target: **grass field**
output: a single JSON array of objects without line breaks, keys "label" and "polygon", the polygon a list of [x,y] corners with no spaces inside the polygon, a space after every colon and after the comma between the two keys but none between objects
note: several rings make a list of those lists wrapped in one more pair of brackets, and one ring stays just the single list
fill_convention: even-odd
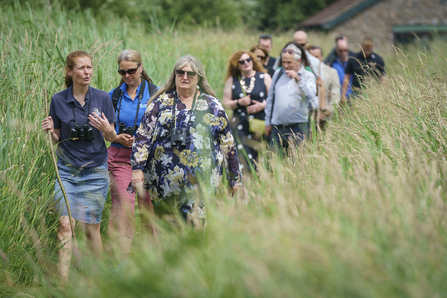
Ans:
[{"label": "grass field", "polygon": [[[112,272],[116,262],[114,255],[115,244],[106,238],[109,200],[103,218],[102,231],[107,252],[101,262],[86,255],[79,267],[73,268],[68,288],[60,289],[54,277],[56,257],[56,216],[51,209],[54,175],[45,136],[40,129],[40,123],[45,114],[43,88],[53,94],[63,89],[63,68],[66,55],[73,50],[87,50],[92,54],[95,70],[92,86],[108,91],[120,81],[115,60],[117,53],[127,47],[142,52],[145,69],[157,84],[163,84],[176,60],[185,53],[191,53],[203,63],[210,83],[220,98],[223,91],[227,58],[233,51],[255,45],[259,33],[243,28],[231,32],[201,28],[180,32],[168,29],[152,30],[124,19],[115,19],[99,24],[89,14],[71,14],[50,6],[43,10],[33,11],[25,5],[1,7],[0,30],[0,104],[2,108],[0,116],[0,296],[71,297],[423,297],[447,297],[447,216],[447,200],[446,53],[444,40],[435,40],[426,48],[416,44],[404,49],[382,49],[389,75],[385,86],[371,84],[352,110],[342,112],[324,133],[283,161],[264,154],[274,166],[270,171],[260,166],[259,179],[246,180],[246,197],[231,198],[223,194],[207,202],[208,218],[205,230],[182,225],[176,230],[159,223],[159,242],[146,241],[137,234],[132,258],[126,271],[119,275]],[[326,53],[332,46],[332,37],[312,33],[310,43],[322,45]],[[290,32],[275,37],[274,53],[292,37]]]}]

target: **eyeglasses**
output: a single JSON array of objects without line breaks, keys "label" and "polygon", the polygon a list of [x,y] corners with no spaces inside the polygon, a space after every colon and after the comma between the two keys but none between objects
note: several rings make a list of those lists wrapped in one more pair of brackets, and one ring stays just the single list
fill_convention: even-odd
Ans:
[{"label": "eyeglasses", "polygon": [[194,78],[197,73],[192,71],[186,71],[178,69],[174,71],[176,72],[176,74],[180,77],[184,77],[185,73],[186,73],[189,79],[190,79]]},{"label": "eyeglasses", "polygon": [[349,50],[347,49],[337,49],[338,52],[349,52]]},{"label": "eyeglasses", "polygon": [[123,76],[127,73],[130,75],[131,75],[135,74],[137,70],[140,66],[142,64],[138,64],[137,68],[134,68],[126,70],[118,69],[118,73]]},{"label": "eyeglasses", "polygon": [[258,58],[262,60],[265,60],[266,57],[264,56],[257,55]]},{"label": "eyeglasses", "polygon": [[252,62],[252,58],[250,57],[244,60],[240,60],[237,62],[241,65],[243,65],[247,62],[248,64],[251,60]]}]

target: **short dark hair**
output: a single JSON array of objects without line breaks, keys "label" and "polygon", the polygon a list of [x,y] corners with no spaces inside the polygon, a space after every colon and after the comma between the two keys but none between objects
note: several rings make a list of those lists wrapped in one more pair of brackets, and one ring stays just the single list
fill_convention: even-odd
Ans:
[{"label": "short dark hair", "polygon": [[267,34],[261,34],[258,41],[258,44],[261,39],[264,40],[269,40],[273,43],[271,35]]},{"label": "short dark hair", "polygon": [[336,43],[340,40],[342,40],[346,38],[346,35],[338,35],[335,39],[335,43]]},{"label": "short dark hair", "polygon": [[323,51],[321,47],[319,46],[309,46],[308,49],[308,51],[313,51],[311,50],[319,49],[321,52],[322,57],[323,55]]},{"label": "short dark hair", "polygon": [[270,39],[271,40],[272,39],[271,35],[267,34],[261,34],[260,37],[260,39]]}]

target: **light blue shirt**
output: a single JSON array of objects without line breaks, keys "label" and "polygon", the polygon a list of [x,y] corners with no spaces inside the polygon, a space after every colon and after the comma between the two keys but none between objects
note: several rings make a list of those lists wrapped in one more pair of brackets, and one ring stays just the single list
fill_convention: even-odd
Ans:
[{"label": "light blue shirt", "polygon": [[[297,82],[293,79],[287,77],[287,73],[284,71],[277,81],[277,78],[282,69],[278,69],[274,74],[272,80],[272,85],[268,93],[267,102],[265,109],[266,119],[265,117],[266,125],[288,125],[300,123],[307,123],[309,110],[308,108],[309,102],[312,99],[316,96],[316,82],[314,74],[308,71],[301,65],[298,75],[300,76],[301,80]],[[273,92],[275,93],[275,100],[272,118],[270,122],[270,116],[272,112]]]},{"label": "light blue shirt", "polygon": [[[127,84],[125,83],[120,86],[120,89],[124,91],[122,97],[118,102],[117,108],[115,113],[116,115],[116,125],[115,129],[117,134],[119,133],[119,122],[125,123],[126,127],[130,126],[131,128],[134,124],[138,105],[138,97],[139,91],[141,87],[141,82],[136,91],[137,96],[136,96],[133,101],[127,92]],[[137,119],[136,123],[137,127],[139,126],[142,118],[147,108],[147,103],[150,98],[149,87],[148,81],[146,82],[146,86],[144,90],[143,97],[141,101]],[[111,143],[111,146],[127,148],[121,144],[117,143]],[[111,99],[115,88],[114,87],[109,93]]]},{"label": "light blue shirt", "polygon": [[[342,92],[343,81],[344,79],[345,73],[345,69],[347,66],[348,62],[341,62],[338,57],[335,60],[335,61],[332,66],[334,68],[337,70],[339,77],[341,88],[340,92]],[[347,98],[352,92],[352,87],[351,89],[353,78],[355,76],[351,76],[349,86],[346,94]]]}]

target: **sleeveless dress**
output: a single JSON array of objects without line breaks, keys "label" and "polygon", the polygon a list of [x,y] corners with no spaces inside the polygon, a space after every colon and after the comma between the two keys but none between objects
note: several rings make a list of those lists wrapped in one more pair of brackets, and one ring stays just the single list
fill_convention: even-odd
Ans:
[{"label": "sleeveless dress", "polygon": [[[253,117],[261,120],[265,120],[265,111],[263,110],[254,114],[248,115],[247,108],[248,107],[242,106],[234,110],[233,111],[233,116],[231,120],[234,135],[237,143],[237,147],[240,152],[240,161],[245,160],[251,163],[258,158],[258,151],[259,139],[256,140],[256,136],[249,131],[249,123],[248,119]],[[267,97],[267,92],[264,80],[265,73],[257,72],[254,76],[254,88],[250,92],[246,92],[247,95],[251,95],[251,99],[261,102],[265,101]],[[233,77],[232,92],[232,99],[236,100],[245,96],[242,90],[242,87],[238,77]],[[241,80],[244,80],[245,86],[250,86],[252,78],[245,78],[241,77]],[[246,154],[242,153],[242,149],[245,149]],[[245,164],[248,170],[250,171],[250,167]],[[246,158],[241,158],[243,156]]]}]

